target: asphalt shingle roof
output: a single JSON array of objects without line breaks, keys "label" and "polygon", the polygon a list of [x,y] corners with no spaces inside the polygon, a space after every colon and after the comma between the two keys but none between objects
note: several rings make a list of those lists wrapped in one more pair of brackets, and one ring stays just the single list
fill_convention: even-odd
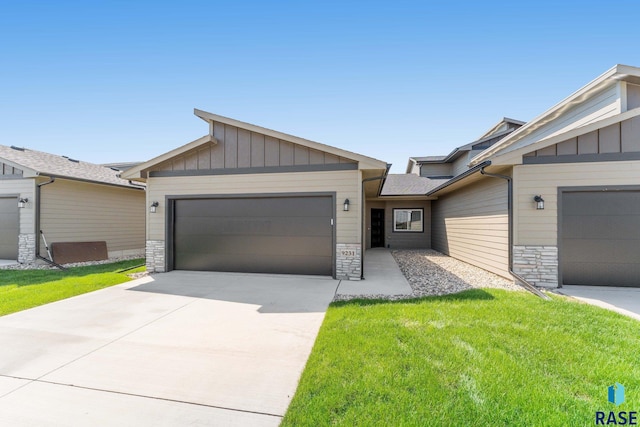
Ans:
[{"label": "asphalt shingle roof", "polygon": [[383,196],[397,196],[401,195],[405,196],[410,195],[423,195],[436,188],[449,180],[451,178],[438,178],[434,179],[423,177],[413,174],[389,174],[386,179],[380,195]]},{"label": "asphalt shingle roof", "polygon": [[104,166],[71,159],[65,157],[39,151],[24,148],[16,149],[8,146],[0,145],[0,161],[4,159],[26,168],[34,170],[45,176],[51,175],[89,181],[136,188],[139,187],[130,185],[128,181],[120,178],[117,176],[120,172]]}]

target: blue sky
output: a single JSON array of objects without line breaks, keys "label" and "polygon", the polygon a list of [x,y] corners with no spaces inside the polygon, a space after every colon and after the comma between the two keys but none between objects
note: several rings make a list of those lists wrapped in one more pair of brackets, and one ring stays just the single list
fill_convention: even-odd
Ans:
[{"label": "blue sky", "polygon": [[0,10],[0,144],[22,146],[98,163],[146,160],[208,133],[207,125],[193,115],[193,107],[375,157],[394,164],[393,173],[403,173],[409,156],[446,154],[455,147],[472,141],[504,116],[528,121],[617,63],[640,66],[637,27],[640,5],[635,1],[603,2],[537,2],[323,1],[190,1],[186,2],[140,1],[38,1],[4,2]]}]

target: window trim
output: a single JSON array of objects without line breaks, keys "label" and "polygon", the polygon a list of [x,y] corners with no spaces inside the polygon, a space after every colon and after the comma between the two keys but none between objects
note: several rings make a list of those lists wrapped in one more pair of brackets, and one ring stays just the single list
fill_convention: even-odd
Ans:
[{"label": "window trim", "polygon": [[[424,208],[393,208],[393,233],[424,233],[425,226],[424,221]],[[421,230],[404,230],[396,228],[396,219],[397,211],[411,211],[409,212],[418,211],[421,213]],[[409,219],[411,216],[409,213]]]}]

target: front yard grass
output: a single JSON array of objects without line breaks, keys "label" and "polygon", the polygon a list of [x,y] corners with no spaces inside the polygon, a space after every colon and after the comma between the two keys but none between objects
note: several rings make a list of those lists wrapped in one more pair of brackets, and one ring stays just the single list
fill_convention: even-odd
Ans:
[{"label": "front yard grass", "polygon": [[[609,311],[557,297],[545,302],[527,293],[484,289],[452,295],[397,302],[365,301],[337,302],[330,306],[295,396],[283,421],[283,426],[367,425],[398,426],[460,425],[465,426],[568,426],[595,425],[595,411],[640,411],[640,322]],[[607,387],[617,381],[626,387],[626,402],[617,407],[607,401]]]},{"label": "front yard grass", "polygon": [[66,270],[0,270],[0,316],[89,292],[132,280],[127,275],[135,272],[144,271],[144,267],[123,271],[128,268],[138,266],[144,263],[144,259],[136,259],[113,263],[91,266],[70,268]]}]

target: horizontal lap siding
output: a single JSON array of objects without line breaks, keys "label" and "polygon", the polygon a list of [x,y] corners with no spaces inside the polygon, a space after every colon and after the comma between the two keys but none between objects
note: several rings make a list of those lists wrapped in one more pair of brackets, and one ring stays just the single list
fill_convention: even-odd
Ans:
[{"label": "horizontal lap siding", "polygon": [[[144,191],[58,179],[53,183],[42,187],[41,228],[45,234],[48,243],[57,242],[105,241],[109,251],[115,251],[141,249],[145,247],[145,198]],[[41,243],[41,252],[45,250]]]},{"label": "horizontal lap siding", "polygon": [[[336,192],[337,213],[336,218],[336,233],[337,243],[360,243],[360,238],[358,217],[360,208],[358,202],[360,197],[359,170],[331,172],[251,174],[184,177],[172,177],[152,178],[148,179],[148,204],[157,200],[160,204],[157,214],[150,214],[148,224],[149,229],[148,234],[150,240],[165,240],[165,196],[196,195],[253,194],[300,193],[323,192]],[[347,197],[350,201],[350,211],[344,212],[341,207]]]},{"label": "horizontal lap siding", "polygon": [[[558,204],[557,197],[558,187],[640,185],[640,161],[619,161],[615,162],[579,163],[533,165],[521,165],[514,168],[514,191],[515,245],[546,245],[553,246],[557,245],[557,236]],[[541,195],[545,201],[544,210],[536,210],[533,200],[534,195]]]},{"label": "horizontal lap siding", "polygon": [[466,262],[503,276],[508,277],[508,229],[507,184],[503,179],[487,178],[479,182],[447,195],[443,196],[432,202],[432,248]]},{"label": "horizontal lap siding", "polygon": [[[20,197],[28,199],[29,203],[27,203],[26,207],[19,210],[20,224],[20,233],[34,233],[35,227],[35,179],[0,179],[0,195],[19,195]],[[18,201],[17,196],[16,198],[16,204]]]}]

